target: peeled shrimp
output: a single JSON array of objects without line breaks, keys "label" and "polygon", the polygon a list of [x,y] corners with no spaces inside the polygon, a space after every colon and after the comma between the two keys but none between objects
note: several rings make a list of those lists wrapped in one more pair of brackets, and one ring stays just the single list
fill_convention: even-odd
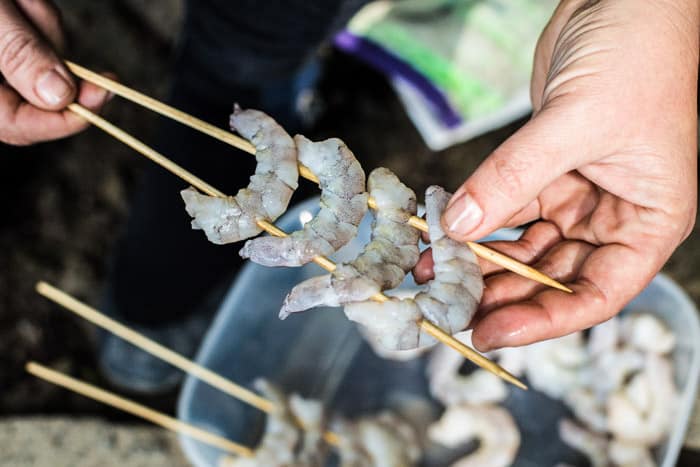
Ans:
[{"label": "peeled shrimp", "polygon": [[392,298],[383,302],[366,301],[346,304],[345,311],[347,317],[363,326],[376,342],[389,349],[398,350],[405,350],[432,344],[436,341],[431,337],[420,332],[420,321],[425,318],[451,334],[455,334],[463,330],[469,323],[481,299],[483,288],[483,278],[475,256],[469,247],[446,236],[441,227],[440,218],[450,196],[441,187],[433,186],[426,191],[426,219],[429,226],[434,264],[435,278],[427,284],[427,290],[421,292],[413,299],[401,299]]},{"label": "peeled shrimp", "polygon": [[504,382],[498,377],[489,372],[479,369],[473,371],[467,375],[461,375],[459,371],[465,359],[461,354],[446,346],[441,346],[433,350],[429,360],[427,371],[430,393],[438,400],[447,406],[462,403],[478,404],[499,402],[505,400],[509,391]]},{"label": "peeled shrimp", "polygon": [[618,317],[614,317],[606,321],[591,328],[588,343],[588,352],[593,358],[607,353],[616,351],[619,343],[620,325],[620,321]]},{"label": "peeled shrimp", "polygon": [[350,302],[366,300],[383,290],[397,287],[416,263],[419,256],[418,241],[421,232],[407,224],[408,219],[416,213],[416,200],[415,193],[407,187],[388,169],[378,168],[371,173],[368,179],[368,188],[377,205],[371,240],[357,258],[351,262],[338,265],[333,273],[309,279],[297,285],[286,297],[279,317],[284,319],[291,313],[298,312],[318,306],[337,306]]},{"label": "peeled shrimp", "polygon": [[629,376],[642,369],[645,363],[645,358],[642,353],[630,347],[622,347],[622,348],[602,354],[594,361],[589,371],[590,384],[599,398],[606,398],[613,392],[622,387],[625,381]]},{"label": "peeled shrimp", "polygon": [[355,422],[339,421],[334,428],[341,438],[341,443],[339,447],[340,467],[410,467],[416,464],[421,455],[418,438],[414,428],[410,424],[394,413],[385,411],[375,416],[361,418]]},{"label": "peeled shrimp", "polygon": [[257,110],[242,110],[236,105],[230,121],[231,127],[255,145],[257,166],[248,186],[238,191],[236,196],[223,198],[203,195],[191,187],[181,192],[188,213],[192,218],[192,229],[202,229],[211,243],[220,244],[232,243],[252,237],[262,232],[256,222],[260,220],[274,221],[285,211],[293,193],[298,185],[297,151],[293,139],[271,117]]},{"label": "peeled shrimp", "polygon": [[300,266],[309,262],[316,256],[329,256],[346,244],[356,236],[359,224],[366,213],[368,195],[365,191],[365,173],[353,154],[341,140],[334,138],[319,142],[313,142],[298,134],[294,139],[298,150],[299,160],[318,177],[321,189],[320,210],[315,217],[304,225],[303,229],[296,231],[285,237],[266,236],[247,241],[240,253],[243,258],[249,258],[254,262],[267,266]]},{"label": "peeled shrimp", "polygon": [[612,439],[608,446],[608,457],[616,467],[655,467],[656,464],[652,457],[648,447],[642,444],[616,439]]},{"label": "peeled shrimp", "polygon": [[568,445],[586,455],[590,461],[592,467],[608,467],[607,452],[607,446],[608,442],[605,435],[594,433],[578,425],[572,421],[567,419],[562,419],[559,424],[559,434],[561,439]]},{"label": "peeled shrimp", "polygon": [[[322,442],[323,422],[323,409],[320,402],[302,399],[298,396],[292,395],[289,399],[280,391],[265,380],[258,380],[254,383],[257,389],[278,407],[283,408],[278,413],[268,415],[264,435],[252,457],[229,458],[221,463],[221,467],[287,467],[292,465],[296,467],[322,467],[325,463],[326,452]],[[307,429],[302,431],[294,421],[299,419]]]},{"label": "peeled shrimp", "polygon": [[451,467],[504,467],[509,466],[513,463],[520,444],[520,433],[512,417],[506,409],[496,406],[477,406],[464,404],[448,407],[440,420],[428,428],[428,436],[434,441],[449,448],[454,448],[464,444],[475,438],[479,441],[479,446],[476,451],[453,463]]},{"label": "peeled shrimp", "polygon": [[316,466],[320,467],[324,465],[327,452],[323,434],[325,430],[325,423],[324,410],[322,404],[318,401],[303,398],[296,394],[292,394],[289,398],[289,411],[300,424],[303,428],[303,443],[297,454],[296,465],[301,466]]},{"label": "peeled shrimp", "polygon": [[607,402],[609,431],[617,438],[645,444],[650,446],[660,442],[667,433],[674,418],[677,396],[673,378],[673,370],[670,362],[666,359],[655,354],[647,354],[645,367],[636,381],[632,380],[630,384],[611,395]]},{"label": "peeled shrimp", "polygon": [[509,348],[504,348],[498,349],[489,353],[490,357],[496,359],[501,366],[515,376],[520,376],[524,374],[527,364],[527,352],[525,348],[521,347],[513,347]]},{"label": "peeled shrimp", "polygon": [[553,398],[560,398],[572,389],[581,385],[584,380],[582,369],[589,359],[583,341],[583,333],[574,333],[563,337],[544,341],[527,346],[528,360],[526,372],[528,379],[533,387]]},{"label": "peeled shrimp", "polygon": [[607,431],[607,418],[604,401],[599,398],[590,387],[577,387],[563,395],[563,399],[566,404],[572,411],[578,420],[584,423],[586,427],[596,432],[603,433]]},{"label": "peeled shrimp", "polygon": [[642,351],[656,353],[661,355],[669,353],[675,347],[675,335],[659,319],[650,314],[635,314],[623,318],[621,325],[621,336],[631,346]]}]

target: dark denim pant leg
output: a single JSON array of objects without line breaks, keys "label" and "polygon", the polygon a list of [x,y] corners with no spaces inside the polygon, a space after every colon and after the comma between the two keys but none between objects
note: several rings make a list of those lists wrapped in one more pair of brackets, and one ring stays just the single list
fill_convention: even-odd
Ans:
[{"label": "dark denim pant leg", "polygon": [[[353,0],[313,1],[191,0],[188,5],[187,16],[176,61],[170,103],[176,107],[225,128],[234,100],[245,107],[262,108],[288,126],[293,126],[294,91],[310,79],[308,69],[313,61],[319,45],[348,20],[364,1]],[[126,227],[113,258],[108,288],[108,300],[120,315],[132,323],[161,324],[180,319],[195,310],[212,288],[239,266],[238,244],[219,246],[209,243],[201,231],[193,231],[179,194],[186,184],[160,167],[151,164],[147,169],[140,187],[134,197]],[[222,191],[233,194],[247,183],[255,164],[254,158],[233,148],[169,120],[162,119],[155,146],[158,150]]]}]

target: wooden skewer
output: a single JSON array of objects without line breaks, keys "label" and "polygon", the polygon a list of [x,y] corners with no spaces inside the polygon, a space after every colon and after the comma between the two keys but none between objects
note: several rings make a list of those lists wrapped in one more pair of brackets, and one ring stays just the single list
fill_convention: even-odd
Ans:
[{"label": "wooden skewer", "polygon": [[[66,60],[67,67],[77,76],[93,83],[120,96],[162,115],[170,118],[251,154],[255,154],[255,147],[243,138],[221,129],[202,120],[181,111],[74,63]],[[475,242],[466,242],[476,255],[515,273],[548,286],[570,293],[572,290],[541,272],[516,260]],[[410,225],[424,232],[429,231],[425,220],[413,215],[409,221]],[[301,176],[318,184],[319,180],[308,168],[299,163],[299,171]],[[369,207],[376,209],[376,201],[370,197],[368,201]],[[209,194],[206,190],[201,190]]]},{"label": "wooden skewer", "polygon": [[[36,283],[36,291],[41,295],[74,313],[86,320],[108,331],[141,349],[182,370],[194,376],[215,388],[264,412],[270,414],[274,413],[277,409],[274,403],[204,367],[167,348],[143,335],[119,323],[57,288],[43,281]],[[326,432],[323,437],[329,444],[339,445],[339,436],[332,432]]]},{"label": "wooden skewer", "polygon": [[[102,129],[165,168],[180,177],[189,182],[196,188],[201,188],[196,183],[204,182],[135,138],[88,110],[77,104],[71,104],[69,108],[85,118],[96,126]],[[472,362],[523,389],[528,389],[525,385],[504,369],[432,324],[423,319],[420,325],[423,330],[454,349]],[[274,236],[287,237],[286,233],[268,221],[260,220],[256,224],[262,229]],[[315,256],[312,261],[331,273],[335,268],[335,263],[323,256]],[[225,196],[223,193],[207,184],[203,184],[202,190],[213,196]],[[384,301],[388,298],[382,294],[377,294],[371,298],[378,301]],[[164,160],[167,164],[162,163]]]},{"label": "wooden skewer", "polygon": [[253,451],[249,448],[194,426],[112,393],[73,378],[34,362],[29,362],[26,366],[26,371],[39,378],[77,393],[137,416],[169,430],[182,434],[234,454],[244,456],[253,456]]},{"label": "wooden skewer", "polygon": [[148,146],[142,142],[79,104],[73,103],[68,105],[68,109],[80,116],[130,147],[199,189],[203,192],[211,196],[225,197],[224,193],[218,190],[192,174]]},{"label": "wooden skewer", "polygon": [[155,112],[172,119],[240,149],[247,152],[255,152],[255,147],[246,140],[197,118],[110,79],[72,62],[66,60],[67,67],[77,76],[131,101],[139,104]]}]

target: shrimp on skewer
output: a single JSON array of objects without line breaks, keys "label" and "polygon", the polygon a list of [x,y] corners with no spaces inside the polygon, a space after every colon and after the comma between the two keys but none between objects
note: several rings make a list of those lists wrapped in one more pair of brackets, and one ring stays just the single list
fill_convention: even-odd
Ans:
[{"label": "shrimp on skewer", "polygon": [[520,445],[520,433],[514,420],[507,410],[501,407],[488,405],[480,406],[464,404],[448,407],[440,420],[428,428],[428,435],[433,441],[450,448],[454,448],[464,444],[475,438],[479,440],[479,446],[475,451],[453,463],[451,467],[503,467],[510,466],[514,460]]},{"label": "shrimp on skewer", "polygon": [[[263,437],[252,457],[226,458],[220,462],[220,467],[286,467],[292,465],[296,467],[321,467],[325,464],[326,452],[322,439],[322,434],[324,430],[324,412],[321,403],[316,401],[303,399],[295,394],[287,398],[281,391],[265,380],[259,379],[255,383],[256,388],[282,410],[268,416]],[[304,432],[297,425],[296,420],[301,421],[305,428]]]},{"label": "shrimp on skewer", "polygon": [[340,467],[410,467],[416,464],[421,456],[421,451],[419,447],[419,440],[414,428],[406,421],[396,414],[388,411],[384,411],[375,416],[367,416],[354,421],[339,420],[334,428],[341,438],[339,449],[340,461]]},{"label": "shrimp on skewer", "polygon": [[402,299],[390,298],[384,302],[365,301],[347,304],[345,308],[346,315],[350,320],[358,322],[375,340],[388,349],[397,350],[406,350],[433,344],[435,340],[431,337],[421,333],[419,324],[422,319],[426,319],[453,335],[465,329],[477,309],[483,290],[483,278],[476,257],[469,247],[446,236],[440,224],[440,217],[450,197],[441,187],[433,186],[426,191],[426,218],[429,226],[434,264],[435,278],[428,283],[427,290],[420,293],[413,299],[408,298]]},{"label": "shrimp on skewer", "polygon": [[249,238],[259,234],[262,230],[257,224],[258,220],[274,221],[285,211],[293,193],[298,184],[297,150],[293,140],[272,118],[257,110],[243,110],[236,105],[230,121],[231,127],[255,145],[257,165],[255,173],[250,179],[248,187],[242,189],[233,197],[220,198],[201,194],[191,187],[181,192],[188,214],[193,217],[192,229],[203,229],[210,242],[217,244],[226,244]]},{"label": "shrimp on skewer", "polygon": [[333,138],[320,142],[313,142],[300,135],[294,137],[298,151],[299,161],[317,175],[322,192],[319,213],[301,229],[284,238],[268,236],[247,241],[240,253],[243,258],[249,258],[254,262],[266,266],[300,266],[309,262],[316,256],[329,256],[346,244],[356,236],[359,224],[367,211],[368,195],[365,191],[365,175],[360,165],[348,147],[339,139]]},{"label": "shrimp on skewer", "polygon": [[368,188],[377,205],[371,240],[357,258],[351,262],[338,265],[333,273],[309,279],[297,285],[286,297],[280,313],[280,318],[284,320],[289,314],[320,306],[338,306],[350,302],[366,300],[383,290],[397,287],[416,263],[419,256],[418,241],[421,233],[407,223],[410,217],[416,214],[417,207],[415,193],[407,187],[389,169],[379,168],[371,172],[368,178]]}]

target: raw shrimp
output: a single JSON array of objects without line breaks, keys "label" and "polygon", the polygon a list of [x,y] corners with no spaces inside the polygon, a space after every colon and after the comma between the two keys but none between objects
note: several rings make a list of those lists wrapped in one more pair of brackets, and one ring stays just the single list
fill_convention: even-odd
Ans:
[{"label": "raw shrimp", "polygon": [[416,214],[416,200],[415,193],[407,187],[388,169],[378,168],[371,173],[368,179],[368,188],[377,205],[371,240],[356,259],[348,263],[338,265],[333,273],[309,279],[297,285],[286,297],[279,318],[284,319],[291,313],[298,312],[322,305],[337,306],[350,302],[366,300],[383,290],[397,287],[416,263],[419,256],[418,241],[421,233],[407,223],[410,217]]},{"label": "raw shrimp", "polygon": [[[507,347],[491,351],[484,354],[486,357],[498,362],[498,364],[515,376],[521,376],[525,371],[527,359],[527,347]],[[474,347],[472,340],[473,330],[466,330],[453,335],[453,337],[470,347]]]},{"label": "raw shrimp", "polygon": [[667,359],[655,354],[647,354],[645,366],[638,379],[634,378],[629,385],[612,394],[607,403],[609,431],[618,438],[645,444],[651,446],[661,441],[668,432],[675,414],[677,395],[673,378],[673,370],[671,364]]},{"label": "raw shrimp", "polygon": [[[280,391],[265,380],[256,380],[255,385],[258,390],[282,410],[267,417],[265,432],[253,456],[249,457],[229,458],[221,463],[221,467],[286,467],[290,466],[301,467],[322,467],[325,462],[326,452],[322,442],[323,422],[323,408],[318,401],[305,400],[293,394],[289,399]],[[294,421],[298,419],[307,429],[302,431]]]},{"label": "raw shrimp", "polygon": [[298,151],[299,161],[307,167],[318,177],[321,189],[320,210],[316,216],[299,230],[286,237],[267,236],[247,241],[240,253],[243,258],[249,258],[254,262],[267,266],[300,266],[309,262],[316,256],[329,256],[346,244],[356,236],[359,224],[367,211],[368,195],[365,191],[365,173],[353,154],[341,140],[333,138],[320,142],[313,142],[300,135],[294,137]]},{"label": "raw shrimp", "polygon": [[608,446],[608,457],[616,467],[656,467],[656,464],[652,457],[648,447],[642,444],[618,439],[612,439]]},{"label": "raw shrimp", "polygon": [[531,345],[527,347],[528,359],[526,373],[529,380],[533,387],[553,398],[560,398],[572,389],[581,385],[584,380],[582,369],[587,362],[588,356],[583,341],[583,333],[575,333],[556,339],[548,340]]},{"label": "raw shrimp", "polygon": [[429,227],[434,265],[435,278],[427,284],[427,289],[419,294],[413,299],[400,299],[391,298],[384,302],[363,301],[346,305],[345,312],[349,319],[362,325],[374,339],[386,348],[397,350],[406,350],[435,343],[435,339],[420,332],[420,320],[426,319],[452,335],[463,330],[469,323],[481,299],[483,291],[483,278],[475,255],[467,245],[453,240],[446,236],[440,224],[440,217],[450,197],[441,187],[431,186],[426,192],[426,219]]},{"label": "raw shrimp", "polygon": [[607,431],[607,419],[604,401],[597,397],[593,390],[587,387],[577,387],[563,395],[563,400],[572,411],[578,420],[584,423],[586,427],[596,432],[603,433]]},{"label": "raw shrimp", "polygon": [[433,350],[426,370],[431,394],[446,406],[462,403],[480,404],[487,403],[494,403],[502,401],[507,397],[508,390],[504,382],[498,377],[489,372],[479,369],[473,371],[468,375],[461,375],[459,371],[465,359],[461,354],[446,346],[441,346]]},{"label": "raw shrimp", "polygon": [[586,455],[590,462],[592,467],[608,467],[607,452],[607,446],[608,442],[606,436],[592,432],[567,419],[562,419],[559,424],[559,436],[566,444]]},{"label": "raw shrimp", "polygon": [[589,370],[589,375],[586,377],[599,399],[607,398],[610,394],[620,388],[628,377],[643,368],[645,361],[644,355],[640,352],[628,346],[619,349],[607,352],[602,354],[594,361]]},{"label": "raw shrimp", "polygon": [[325,419],[323,406],[319,401],[313,400],[305,399],[296,394],[292,394],[289,398],[289,411],[294,417],[295,421],[299,421],[303,429],[303,444],[298,452],[295,466],[316,466],[320,467],[324,465],[327,451],[323,436],[325,429]]},{"label": "raw shrimp", "polygon": [[413,427],[399,416],[389,411],[385,411],[375,416],[361,418],[355,422],[339,421],[334,427],[341,438],[339,449],[340,467],[409,467],[415,465],[421,455],[418,438]]},{"label": "raw shrimp", "polygon": [[[421,347],[405,350],[395,350],[384,347],[381,343],[377,342],[370,333],[361,325],[358,329],[360,333],[365,339],[376,355],[384,359],[400,361],[407,361],[415,359],[430,351],[430,347]],[[420,289],[416,288],[412,289],[404,289],[400,288],[391,291],[387,291],[385,295],[398,298],[414,298]],[[391,326],[391,323],[386,324]]]},{"label": "raw shrimp", "polygon": [[661,355],[669,353],[675,346],[675,336],[659,319],[650,314],[635,314],[623,318],[621,325],[621,336],[631,346],[642,351],[656,353]]},{"label": "raw shrimp", "polygon": [[619,343],[620,325],[619,318],[614,317],[606,321],[591,328],[587,345],[589,354],[593,357],[595,357],[616,351]]},{"label": "raw shrimp", "polygon": [[513,347],[509,348],[501,348],[488,353],[487,356],[497,360],[500,366],[507,370],[513,375],[518,377],[524,374],[527,364],[527,353],[525,348],[521,347]]},{"label": "raw shrimp", "polygon": [[514,460],[520,445],[520,432],[512,417],[506,409],[496,406],[477,406],[464,404],[448,407],[441,419],[428,429],[428,436],[434,441],[449,448],[454,448],[464,444],[475,438],[479,441],[479,447],[472,453],[454,463],[450,467],[501,467],[510,466]]},{"label": "raw shrimp", "polygon": [[226,244],[250,238],[260,233],[262,229],[256,223],[260,220],[274,221],[285,211],[293,193],[298,185],[297,151],[294,141],[271,117],[257,110],[242,110],[236,105],[230,121],[231,127],[255,145],[257,166],[248,186],[238,191],[236,196],[223,198],[203,195],[191,187],[181,192],[188,213],[192,218],[192,229],[203,229],[210,242],[217,244]]}]

